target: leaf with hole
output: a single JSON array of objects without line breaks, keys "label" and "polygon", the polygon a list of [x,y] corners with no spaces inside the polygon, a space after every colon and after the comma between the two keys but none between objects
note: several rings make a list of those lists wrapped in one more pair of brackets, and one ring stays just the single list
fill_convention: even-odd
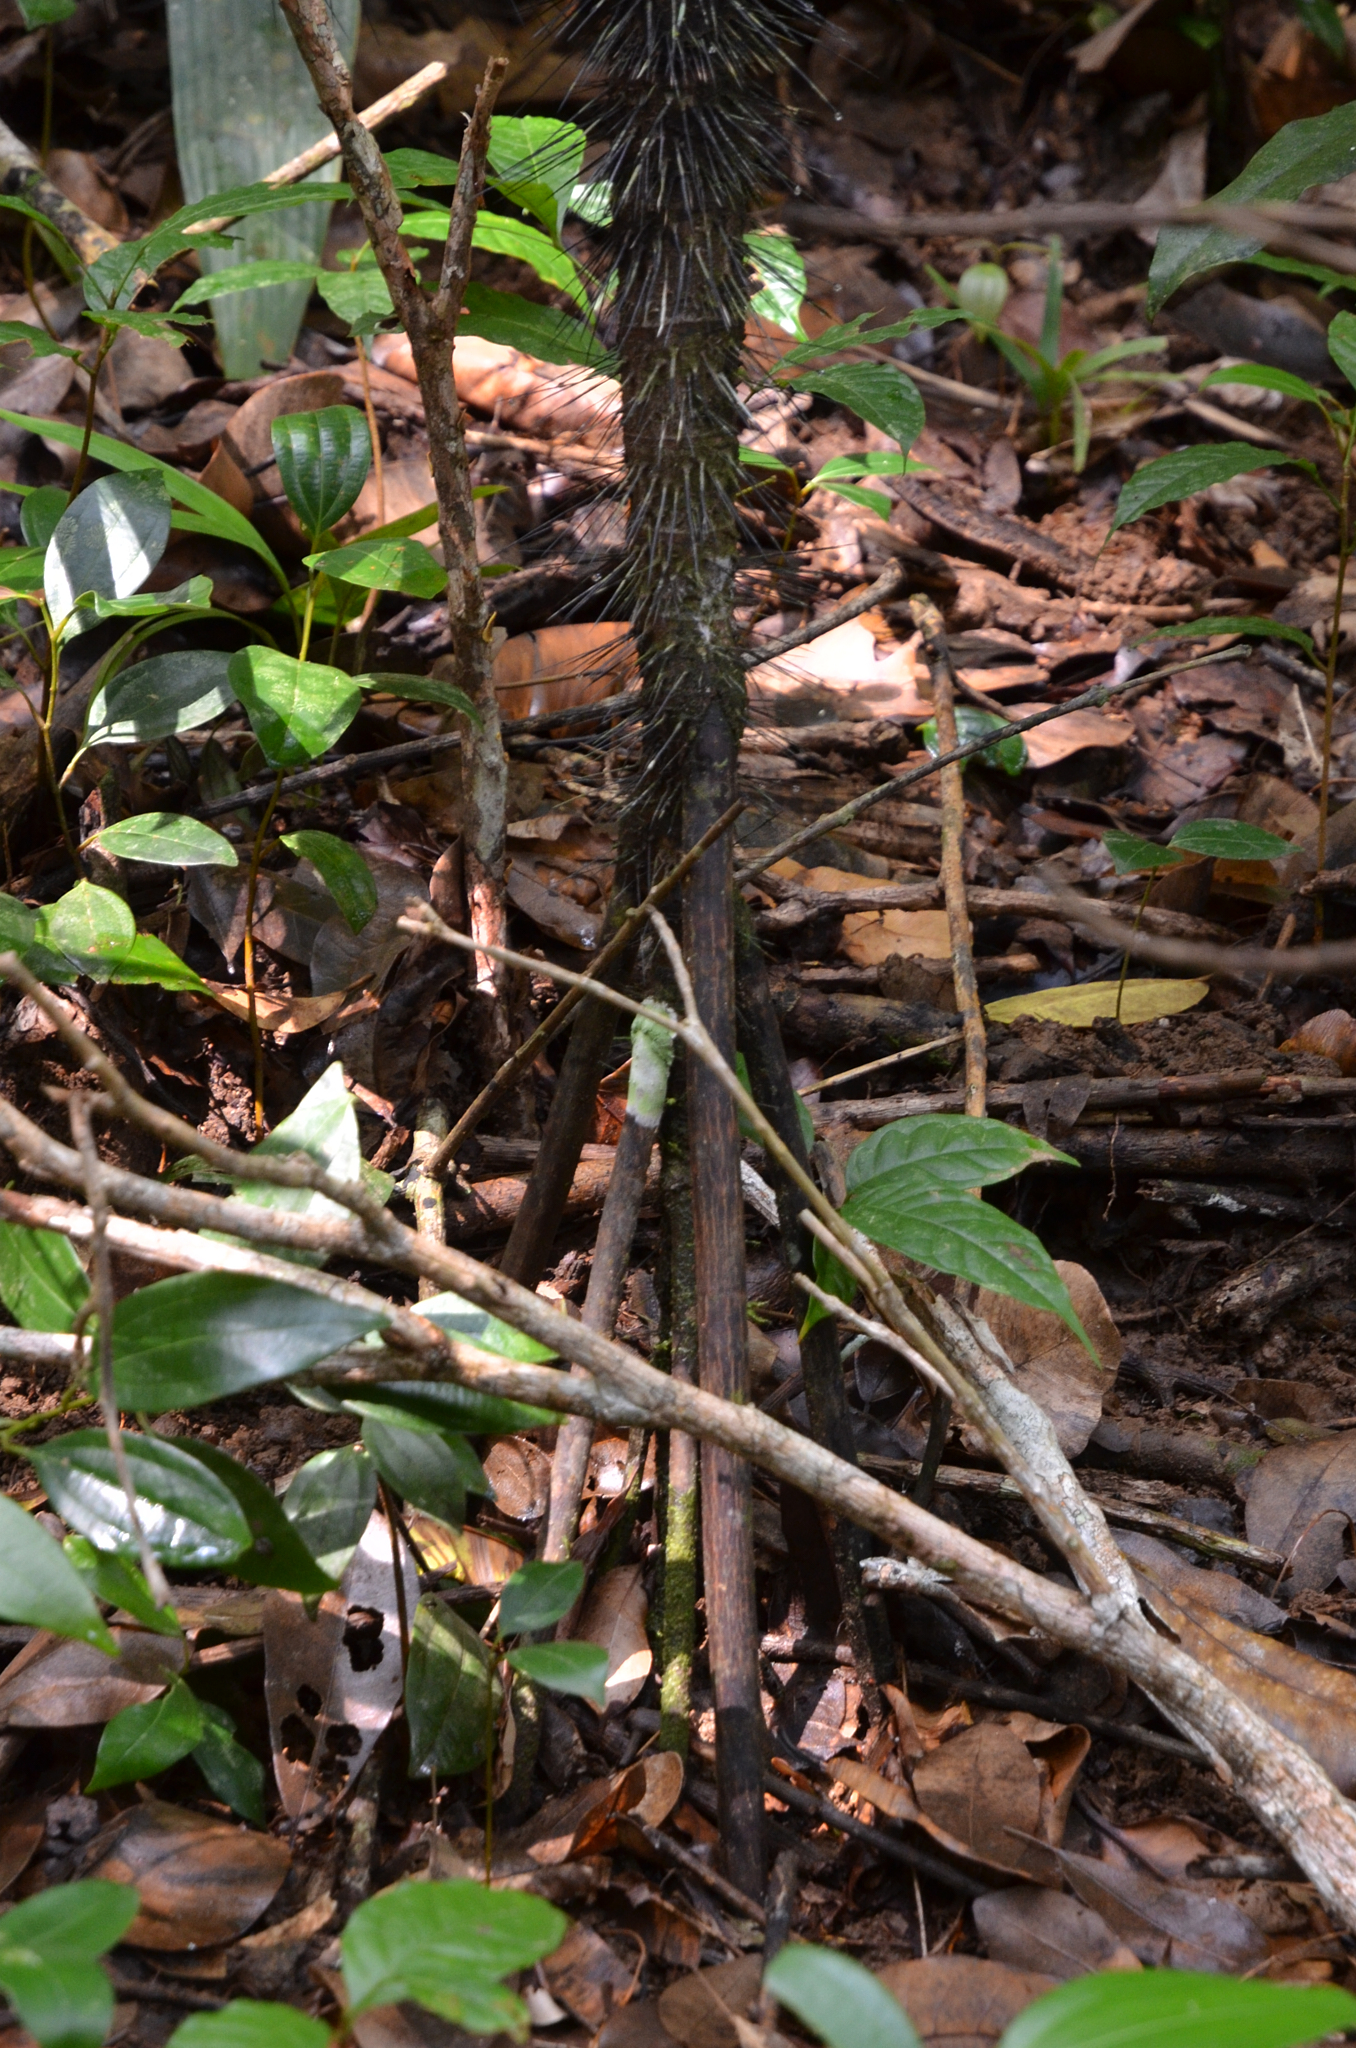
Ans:
[{"label": "leaf with hole", "polygon": [[312,545],[352,507],[367,477],[373,459],[368,422],[358,409],[342,405],[280,415],[271,423],[272,444],[286,495]]},{"label": "leaf with hole", "polygon": [[93,1792],[136,1780],[152,1778],[188,1754],[202,1738],[203,1718],[197,1699],[182,1681],[176,1678],[158,1699],[123,1709],[104,1728],[86,1791]]},{"label": "leaf with hole", "polygon": [[1001,1211],[972,1195],[950,1192],[921,1196],[912,1175],[897,1180],[889,1174],[867,1182],[848,1198],[841,1212],[843,1220],[872,1239],[939,1272],[966,1279],[1036,1307],[1055,1312],[1091,1350],[1064,1283],[1039,1239]]},{"label": "leaf with hole", "polygon": [[360,702],[360,692],[353,679],[341,670],[252,645],[231,656],[227,678],[245,709],[266,759],[273,768],[284,771],[303,767],[333,746],[351,723]]},{"label": "leaf with hole", "polygon": [[502,1586],[499,1628],[503,1636],[533,1633],[552,1625],[569,1613],[584,1589],[585,1577],[583,1565],[575,1561],[557,1562],[532,1561],[516,1571]]},{"label": "leaf with hole", "polygon": [[370,1458],[357,1446],[349,1445],[317,1454],[297,1470],[282,1497],[283,1512],[322,1571],[338,1584],[371,1518],[377,1499],[377,1471]]},{"label": "leaf with hole", "polygon": [[87,1586],[53,1537],[8,1496],[0,1493],[0,1542],[7,1568],[0,1576],[0,1617],[13,1623],[42,1628],[116,1655],[116,1645]]},{"label": "leaf with hole", "polygon": [[251,1546],[237,1557],[232,1566],[233,1574],[251,1584],[280,1587],[314,1598],[331,1589],[338,1581],[319,1566],[273,1491],[244,1466],[219,1449],[197,1438],[176,1438],[177,1447],[198,1460],[231,1494],[244,1516],[252,1537]]},{"label": "leaf with hole", "polygon": [[227,674],[231,657],[224,651],[213,649],[188,649],[135,663],[121,671],[91,697],[81,749],[100,744],[147,744],[211,724],[236,700]]},{"label": "leaf with hole", "polygon": [[247,1273],[204,1272],[179,1275],[144,1286],[116,1303],[113,1321],[114,1378],[121,1407],[153,1413],[196,1406],[295,1374],[382,1325],[380,1312]]},{"label": "leaf with hole", "polygon": [[819,395],[852,411],[893,438],[904,455],[926,425],[923,402],[917,386],[903,372],[883,363],[859,363],[835,366],[819,371],[798,371],[786,381],[791,388]]},{"label": "leaf with hole", "polygon": [[412,597],[429,599],[441,596],[447,585],[447,574],[426,545],[412,538],[377,540],[367,538],[327,552],[306,556],[306,565],[361,588],[394,592]]},{"label": "leaf with hole", "polygon": [[833,2048],[920,2048],[918,2037],[901,2006],[876,1976],[847,1954],[800,1942],[785,1945],[764,1971],[763,1987]]},{"label": "leaf with hole", "polygon": [[487,1647],[457,1613],[434,1596],[420,1600],[412,1622],[404,1699],[410,1737],[410,1775],[449,1777],[473,1770],[483,1762],[490,1686],[498,1697],[500,1688]]},{"label": "leaf with hole", "polygon": [[159,561],[169,538],[171,503],[161,478],[152,474],[105,476],[80,493],[59,520],[48,544],[44,567],[44,591],[50,617],[65,639],[84,632],[96,623],[92,613],[76,611],[76,600],[87,591],[111,598],[127,597],[138,591]]},{"label": "leaf with hole", "polygon": [[[123,1444],[132,1477],[139,1522],[153,1553],[166,1565],[202,1570],[231,1564],[251,1543],[249,1526],[230,1492],[180,1446],[163,1439],[123,1432]],[[72,1530],[85,1536],[98,1548],[134,1558],[140,1551],[107,1436],[101,1431],[76,1431],[28,1452],[52,1506]]]},{"label": "leaf with hole", "polygon": [[211,1791],[244,1819],[262,1830],[266,1819],[264,1801],[265,1771],[258,1758],[235,1739],[233,1720],[223,1709],[208,1701],[200,1701],[203,1734],[191,1753]]},{"label": "leaf with hole", "polygon": [[562,1641],[523,1646],[508,1655],[508,1663],[524,1676],[549,1690],[585,1698],[601,1710],[606,1706],[607,1651],[592,1644]]},{"label": "leaf with hole", "polygon": [[505,2023],[505,2013],[524,2012],[517,2000],[491,2008],[488,2026],[480,2022],[498,1978],[535,1963],[558,1947],[570,1924],[560,1911],[526,1891],[490,1890],[467,1879],[399,1882],[356,1908],[341,1937],[342,1970],[352,2013],[410,1998],[471,2032],[496,2031]]},{"label": "leaf with hole", "polygon": [[[1313,186],[1337,182],[1356,169],[1356,103],[1346,103],[1320,116],[1289,122],[1256,152],[1241,174],[1212,198],[1216,206],[1245,206],[1252,202],[1297,200]],[[1263,246],[1263,239],[1218,226],[1163,227],[1159,232],[1149,273],[1148,315],[1152,319],[1170,295],[1191,278],[1226,263],[1246,261]]]},{"label": "leaf with hole", "polygon": [[1017,1174],[1036,1161],[1076,1163],[1055,1148],[1014,1125],[988,1118],[972,1118],[941,1114],[904,1119],[877,1130],[849,1153],[845,1174],[847,1188],[851,1193],[885,1174],[911,1176],[920,1192],[944,1188],[968,1188],[996,1184]]},{"label": "leaf with hole", "polygon": [[300,858],[308,860],[317,871],[354,934],[363,931],[378,907],[378,891],[370,867],[357,847],[333,834],[313,829],[304,829],[281,835],[282,843]]},{"label": "leaf with hole", "polygon": [[1152,2043],[1154,2048],[1244,2048],[1291,2048],[1356,2028],[1356,1998],[1333,1985],[1298,1986],[1169,1969],[1115,1971],[1076,1976],[1026,2007],[1006,2028],[1000,2048],[1131,2048],[1131,2044]]},{"label": "leaf with hole", "polygon": [[1137,520],[1150,511],[1181,500],[1241,474],[1296,460],[1285,451],[1260,448],[1246,443],[1228,442],[1193,446],[1143,464],[1121,487],[1111,525],[1112,533]]},{"label": "leaf with hole", "polygon": [[0,1299],[20,1328],[54,1333],[70,1331],[90,1289],[86,1274],[69,1240],[58,1233],[5,1220],[0,1222]]},{"label": "leaf with hole", "polygon": [[86,842],[114,857],[151,864],[171,866],[213,865],[228,868],[239,865],[235,848],[221,834],[197,820],[177,813],[145,811],[101,829]]},{"label": "leaf with hole", "polygon": [[1233,819],[1200,818],[1181,827],[1173,835],[1171,846],[1200,856],[1239,861],[1255,861],[1288,858],[1295,850],[1291,842],[1261,828]]}]

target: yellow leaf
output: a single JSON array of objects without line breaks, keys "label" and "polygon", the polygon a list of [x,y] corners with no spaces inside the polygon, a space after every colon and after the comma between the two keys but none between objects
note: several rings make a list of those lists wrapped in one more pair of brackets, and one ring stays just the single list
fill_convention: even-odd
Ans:
[{"label": "yellow leaf", "polygon": [[[1118,983],[1113,980],[1046,989],[1008,998],[986,1005],[985,1015],[991,1022],[1008,1023],[1026,1017],[1084,1028],[1116,1014]],[[1119,1019],[1124,1024],[1147,1022],[1195,1007],[1209,991],[1205,980],[1130,980],[1126,981]]]}]

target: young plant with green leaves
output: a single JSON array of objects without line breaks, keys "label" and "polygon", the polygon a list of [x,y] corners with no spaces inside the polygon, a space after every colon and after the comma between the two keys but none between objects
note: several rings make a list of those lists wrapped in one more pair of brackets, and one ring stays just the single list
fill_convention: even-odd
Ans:
[{"label": "young plant with green leaves", "polygon": [[[1337,515],[1337,562],[1324,671],[1325,685],[1317,851],[1319,869],[1324,866],[1331,773],[1335,681],[1348,567],[1355,538],[1352,515],[1352,467],[1356,454],[1356,400],[1344,405],[1326,390],[1293,373],[1266,365],[1242,363],[1214,371],[1202,381],[1201,390],[1225,383],[1269,389],[1316,410],[1330,434],[1338,464],[1338,484],[1333,491],[1313,463],[1280,449],[1267,449],[1238,441],[1188,447],[1144,464],[1122,487],[1109,532],[1114,532],[1155,510],[1240,475],[1283,464],[1297,466],[1323,491]],[[1356,389],[1356,314],[1338,312],[1327,330],[1328,353],[1346,384]],[[1311,642],[1296,627],[1251,617],[1245,620],[1189,621],[1171,628],[1178,633],[1200,632],[1205,628],[1246,631],[1298,641],[1312,653]]]},{"label": "young plant with green leaves", "polygon": [[[1289,2048],[1356,2027],[1356,1997],[1333,1986],[1305,1987],[1167,1969],[1111,1971],[1076,1976],[1028,2004],[1003,2031],[996,2048],[1123,2048],[1150,2042],[1157,2048],[1280,2048]],[[784,1946],[764,1972],[763,1986],[829,2048],[921,2048],[919,2037],[900,2003],[874,1974],[841,1952],[800,1943]]]},{"label": "young plant with green leaves", "polygon": [[[1131,932],[1137,932],[1149,900],[1155,874],[1180,865],[1191,857],[1240,861],[1272,861],[1285,858],[1294,850],[1289,842],[1263,829],[1237,820],[1204,818],[1182,825],[1165,845],[1117,829],[1103,834],[1103,843],[1117,874],[1144,873],[1146,881]],[[1120,1021],[1130,958],[1129,951],[1124,954],[1117,992],[1115,1019]]]}]

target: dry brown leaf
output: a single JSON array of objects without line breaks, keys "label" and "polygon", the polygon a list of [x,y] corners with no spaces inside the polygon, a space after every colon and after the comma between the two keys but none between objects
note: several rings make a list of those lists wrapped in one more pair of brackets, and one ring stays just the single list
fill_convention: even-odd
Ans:
[{"label": "dry brown leaf", "polygon": [[615,2010],[626,2003],[638,1977],[635,1964],[625,1965],[611,1946],[583,1922],[573,1922],[561,1944],[542,1965],[550,1993],[578,2020],[592,2030],[599,2028]]},{"label": "dry brown leaf", "polygon": [[549,1489],[551,1465],[549,1454],[529,1438],[508,1436],[495,1439],[484,1456],[483,1465],[491,1484],[495,1503],[500,1512],[514,1520],[533,1520],[545,1512]]},{"label": "dry brown leaf", "polygon": [[1247,1480],[1245,1519],[1249,1541],[1289,1558],[1291,1585],[1298,1590],[1323,1590],[1335,1576],[1350,1547],[1346,1538],[1356,1516],[1356,1441],[1349,1434],[1282,1446],[1269,1452]]},{"label": "dry brown leaf", "polygon": [[1069,1895],[1039,1886],[1020,1886],[984,1894],[973,1902],[975,1926],[992,1960],[1020,1968],[1035,1967],[1060,1980],[1095,1971],[1141,1969],[1139,1959],[1109,1928],[1099,1913]]},{"label": "dry brown leaf", "polygon": [[654,1662],[646,1630],[648,1605],[642,1580],[641,1565],[622,1565],[601,1575],[590,1591],[574,1633],[575,1639],[606,1649],[608,1660],[605,1690],[608,1709],[632,1705],[642,1689]]},{"label": "dry brown leaf", "polygon": [[581,951],[596,950],[603,923],[602,915],[587,909],[564,891],[547,887],[533,877],[521,861],[514,861],[508,869],[505,886],[509,899],[549,936]]},{"label": "dry brown leaf", "polygon": [[644,1761],[606,1779],[588,1782],[547,1801],[530,1821],[502,1838],[498,1849],[507,1857],[525,1856],[540,1869],[559,1865],[585,1853],[601,1854],[615,1846],[617,1816],[639,1812],[651,1788]]},{"label": "dry brown leaf", "polygon": [[140,1894],[140,1909],[125,1938],[129,1944],[156,1950],[182,1950],[227,1942],[244,1933],[266,1910],[290,1868],[291,1854],[284,1842],[231,1822],[224,1822],[152,1799],[126,1810],[100,1832],[88,1846],[81,1875],[135,1886]]},{"label": "dry brown leaf", "polygon": [[974,1957],[947,1955],[895,1963],[876,1973],[880,1982],[898,2000],[926,2048],[991,2048],[1011,2020],[1028,2005],[1056,1985],[1055,1977]]},{"label": "dry brown leaf", "polygon": [[430,1571],[454,1569],[456,1578],[464,1584],[491,1587],[501,1585],[523,1564],[523,1553],[500,1539],[472,1528],[454,1529],[427,1514],[416,1513],[407,1517],[411,1535]]},{"label": "dry brown leaf", "polygon": [[833,716],[846,719],[927,717],[932,707],[921,687],[927,673],[917,654],[917,639],[879,646],[868,624],[860,618],[850,620],[803,647],[752,668],[747,679],[751,704],[772,704],[784,698],[808,698],[831,710]]},{"label": "dry brown leaf", "polygon": [[38,1794],[14,1804],[0,1819],[0,1897],[21,1876],[44,1839],[46,1831],[48,1798],[46,1794]]},{"label": "dry brown leaf", "polygon": [[643,1791],[635,1806],[627,1810],[633,1820],[652,1827],[659,1827],[677,1805],[683,1791],[684,1771],[682,1758],[674,1751],[657,1751],[638,1760],[644,1775]]},{"label": "dry brown leaf", "polygon": [[[323,1595],[314,1621],[308,1619],[302,1597],[280,1589],[269,1592],[263,1619],[267,1699],[276,1777],[284,1809],[290,1817],[314,1823],[334,1807],[357,1775],[399,1703],[402,1689],[401,1648],[389,1526],[375,1512],[337,1591]],[[406,1614],[413,1614],[419,1596],[417,1578],[404,1546],[400,1549]]]},{"label": "dry brown leaf", "polygon": [[1249,1919],[1229,1900],[1206,1889],[1167,1881],[1143,1869],[1122,1866],[1060,1849],[1059,1863],[1078,1898],[1091,1907],[1146,1965],[1236,1974],[1251,1968],[1266,1956],[1266,1942]]},{"label": "dry brown leaf", "polygon": [[[349,993],[346,987],[320,996],[276,997],[261,991],[256,993],[256,1007],[260,1028],[281,1038],[291,1036],[311,1029],[331,1019],[346,1003]],[[251,1009],[247,993],[240,987],[208,981],[206,985],[218,1005],[230,1014],[247,1020]]]},{"label": "dry brown leaf", "polygon": [[113,1629],[120,1653],[113,1659],[91,1645],[39,1632],[23,1647],[0,1676],[0,1727],[35,1728],[74,1727],[107,1722],[126,1707],[147,1703],[164,1691],[171,1678],[185,1668],[187,1652],[183,1642],[137,1629]]},{"label": "dry brown leaf", "polygon": [[629,689],[637,679],[636,652],[626,621],[605,621],[589,624],[551,626],[507,638],[494,654],[493,679],[503,719],[515,719],[587,705]]},{"label": "dry brown leaf", "polygon": [[679,1979],[662,1993],[657,2002],[658,2016],[666,2032],[684,2048],[739,2048],[738,2036],[731,2014],[747,2017],[760,1988],[761,1958],[750,1954]]},{"label": "dry brown leaf", "polygon": [[943,910],[849,912],[845,915],[838,952],[858,966],[876,965],[895,955],[947,961],[952,952],[947,913]]},{"label": "dry brown leaf", "polygon": [[1176,1597],[1206,1608],[1243,1628],[1264,1633],[1275,1632],[1286,1619],[1286,1610],[1247,1583],[1226,1571],[1206,1570],[1190,1562],[1171,1545],[1136,1531],[1116,1530],[1116,1543],[1133,1565],[1149,1567],[1157,1584],[1164,1586]]},{"label": "dry brown leaf", "polygon": [[[1104,1395],[1110,1390],[1121,1361],[1122,1342],[1098,1283],[1082,1265],[1062,1260],[1054,1262],[1098,1357],[1096,1363],[1058,1315],[981,1288],[972,1299],[973,1310],[984,1318],[1016,1368],[1017,1383],[1050,1417],[1061,1449],[1071,1458],[1085,1449],[1101,1418]],[[976,1447],[967,1431],[964,1439],[973,1456]]]},{"label": "dry brown leaf", "polygon": [[1166,1881],[1181,1881],[1191,1865],[1203,1856],[1241,1853],[1244,1845],[1185,1815],[1169,1815],[1115,1830],[1101,1842],[1102,1860],[1122,1867],[1137,1868],[1143,1863]]},{"label": "dry brown leaf", "polygon": [[1040,1768],[1019,1735],[1001,1722],[986,1721],[960,1733],[921,1759],[914,1769],[914,1796],[926,1819],[981,1860],[1001,1867],[1043,1875],[1049,1870],[1049,1858],[1030,1838],[1041,1834],[1042,1788]]},{"label": "dry brown leaf", "polygon": [[609,1922],[633,1931],[643,1941],[649,1958],[672,1968],[695,1972],[700,1963],[704,1932],[701,1922],[674,1900],[664,1897],[643,1881],[628,1878],[612,1888],[614,1900],[619,1889],[624,1889],[626,1905],[622,1908],[609,1903]]},{"label": "dry brown leaf", "polygon": [[1311,1019],[1295,1034],[1284,1042],[1280,1048],[1282,1052],[1316,1054],[1335,1061],[1344,1077],[1356,1073],[1356,1021],[1346,1009],[1337,1008],[1326,1011]]}]

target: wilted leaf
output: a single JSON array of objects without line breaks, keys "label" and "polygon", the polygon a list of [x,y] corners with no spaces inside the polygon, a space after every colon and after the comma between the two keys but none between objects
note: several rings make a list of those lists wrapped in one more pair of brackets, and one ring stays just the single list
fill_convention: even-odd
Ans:
[{"label": "wilted leaf", "polygon": [[[1116,1016],[1118,981],[1101,981],[1048,989],[1002,999],[985,1005],[985,1014],[992,1022],[1011,1023],[1024,1016],[1086,1029],[1102,1018]],[[1123,1024],[1145,1023],[1195,1007],[1208,994],[1208,984],[1201,980],[1126,980],[1120,1007],[1120,1018]]]},{"label": "wilted leaf", "polygon": [[131,1806],[102,1829],[85,1851],[85,1874],[137,1887],[141,1906],[125,1937],[132,1945],[160,1952],[199,1948],[226,1942],[245,1932],[270,1905],[290,1867],[291,1855],[284,1841],[153,1799]]}]

